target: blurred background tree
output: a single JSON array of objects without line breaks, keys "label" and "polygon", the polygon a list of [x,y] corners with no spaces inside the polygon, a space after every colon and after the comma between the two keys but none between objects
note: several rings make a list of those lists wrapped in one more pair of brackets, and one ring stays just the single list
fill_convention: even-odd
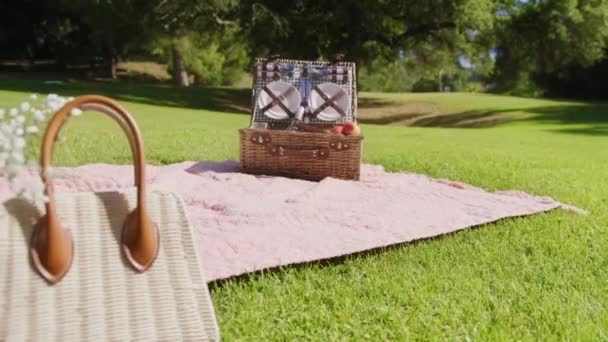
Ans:
[{"label": "blurred background tree", "polygon": [[[497,58],[495,67],[494,78],[498,91],[521,95],[540,95],[545,92],[551,95],[564,95],[557,89],[562,88],[559,84],[569,83],[571,79],[579,77],[589,68],[596,69],[605,68],[606,46],[608,39],[608,2],[604,0],[563,0],[539,1],[503,0],[498,10],[499,22],[497,33]],[[602,83],[594,82],[598,90]],[[557,86],[549,86],[550,82]]]},{"label": "blurred background tree", "polygon": [[236,83],[248,70],[254,57],[278,54],[287,57],[306,59],[326,59],[338,52],[359,64],[360,89],[376,91],[489,91],[529,96],[547,95],[603,98],[601,83],[608,72],[608,0],[431,0],[427,1],[399,0],[207,0],[20,0],[8,0],[0,3],[0,67],[38,69],[117,78],[119,62],[140,59],[154,61],[163,65],[176,85],[226,85]]}]

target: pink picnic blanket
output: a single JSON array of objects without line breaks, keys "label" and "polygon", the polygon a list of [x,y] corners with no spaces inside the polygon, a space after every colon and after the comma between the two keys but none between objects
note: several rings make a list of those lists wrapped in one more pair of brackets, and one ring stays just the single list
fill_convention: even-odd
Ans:
[{"label": "pink picnic blanket", "polygon": [[[148,182],[151,189],[176,192],[184,199],[194,230],[202,268],[208,280],[215,280],[278,266],[330,258],[444,234],[509,217],[529,215],[561,207],[572,208],[545,197],[537,197],[518,191],[487,192],[469,185],[408,173],[386,173],[381,166],[363,165],[361,182],[347,181],[328,178],[320,182],[313,182],[276,177],[256,176],[238,173],[238,162],[228,161],[223,163],[201,162],[184,162],[172,165],[148,167]],[[55,172],[61,176],[55,182],[57,191],[106,191],[133,187],[131,166],[94,164],[73,168],[61,168]],[[0,178],[0,202],[11,196],[5,179]],[[32,170],[27,177],[36,177],[36,173]]]}]

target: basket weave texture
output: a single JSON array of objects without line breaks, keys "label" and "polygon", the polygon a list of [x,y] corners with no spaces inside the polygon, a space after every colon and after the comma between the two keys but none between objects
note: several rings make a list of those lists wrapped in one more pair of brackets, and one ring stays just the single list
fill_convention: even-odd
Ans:
[{"label": "basket weave texture", "polygon": [[219,340],[219,334],[207,286],[199,268],[192,234],[182,200],[173,194],[153,192],[148,194],[147,201],[153,221],[157,223],[160,233],[160,251],[154,265],[145,273],[138,273],[129,266],[121,253],[120,236],[125,218],[135,206],[135,193],[104,192],[95,193],[57,194],[56,203],[61,220],[72,233],[74,244],[74,258],[70,270],[62,281],[52,286],[48,284],[31,268],[27,245],[32,232],[32,222],[36,222],[44,211],[44,203],[31,203],[21,199],[10,200],[0,207],[0,313],[0,341],[186,341]]},{"label": "basket weave texture", "polygon": [[[351,103],[345,116],[332,123],[320,120],[315,117],[305,117],[305,123],[314,127],[327,129],[335,124],[356,123],[357,107],[356,66],[351,62],[334,62],[281,59],[257,59],[253,76],[251,120],[251,128],[240,129],[240,161],[242,171],[246,173],[289,177],[317,181],[329,177],[350,180],[359,180],[363,138],[359,136],[345,136],[337,134],[313,132],[284,130],[295,124],[294,117],[278,120],[268,119],[257,106],[257,100],[265,86],[269,83],[278,80],[289,83],[298,89],[302,95],[302,90],[319,85],[324,82],[331,82],[337,84],[344,89]],[[302,102],[307,103],[305,97]]]},{"label": "basket weave texture", "polygon": [[362,136],[344,136],[327,133],[297,132],[254,129],[240,129],[240,157],[241,167],[244,172],[253,174],[274,175],[317,181],[329,177],[350,180],[359,180],[362,144]]}]

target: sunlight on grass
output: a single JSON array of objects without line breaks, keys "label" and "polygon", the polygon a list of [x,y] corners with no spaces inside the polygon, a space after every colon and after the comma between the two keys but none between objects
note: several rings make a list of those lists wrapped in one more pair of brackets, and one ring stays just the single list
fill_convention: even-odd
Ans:
[{"label": "sunlight on grass", "polygon": [[[608,155],[607,134],[608,113],[606,105],[471,94],[363,94],[363,98],[392,102],[433,103],[439,113],[488,112],[503,111],[526,119],[478,129],[408,127],[364,125],[364,162],[384,165],[390,171],[414,172],[462,181],[491,190],[519,189],[559,200],[589,210],[588,216],[559,211],[524,218],[512,219],[432,240],[397,247],[386,251],[353,257],[331,264],[313,264],[254,275],[246,278],[213,284],[212,292],[224,340],[323,340],[464,339],[505,340],[606,339],[608,323],[606,280],[608,276],[608,213],[605,209],[608,197]],[[77,83],[62,88],[42,86],[31,91],[51,91],[68,95],[91,92],[132,99],[124,104],[135,116],[143,131],[149,163],[164,164],[188,160],[215,160],[238,159],[237,129],[247,126],[248,115],[222,113],[222,100],[245,93],[241,90],[193,88],[185,90],[168,87],[147,86],[130,93],[126,86],[114,84],[89,86]],[[71,165],[97,162],[130,163],[126,140],[116,125],[104,116],[87,113],[69,124],[55,159],[58,164]],[[11,80],[0,84],[0,107],[14,106],[29,94],[30,81]],[[32,145],[30,155],[35,156],[37,147]]]}]

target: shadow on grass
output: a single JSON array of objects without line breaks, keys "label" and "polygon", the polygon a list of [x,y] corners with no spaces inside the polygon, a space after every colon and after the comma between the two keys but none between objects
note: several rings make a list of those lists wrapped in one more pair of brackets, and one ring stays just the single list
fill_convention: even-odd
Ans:
[{"label": "shadow on grass", "polygon": [[[420,101],[409,102],[391,101],[374,98],[360,98],[358,104],[359,122],[369,124],[428,127],[465,128],[479,128],[492,127],[515,120],[549,124],[559,124],[564,126],[553,131],[563,133],[602,136],[608,135],[608,103],[580,103],[537,107],[488,109],[455,113],[442,113],[435,103]],[[167,83],[155,83],[66,80],[61,84],[51,84],[45,83],[53,75],[18,73],[11,73],[0,76],[0,90],[7,90],[34,93],[55,93],[74,96],[89,93],[104,95],[119,100],[161,106],[200,109],[236,114],[249,114],[251,103],[251,90],[222,87],[199,87],[179,88]]]},{"label": "shadow on grass", "polygon": [[380,115],[376,117],[372,117],[360,116],[357,121],[364,124],[370,124],[383,125],[400,123],[404,121],[410,120],[421,117],[427,115],[426,113],[398,113],[394,114],[390,113],[388,114]]},{"label": "shadow on grass", "polygon": [[415,119],[408,123],[409,126],[424,127],[464,128],[477,128],[492,127],[504,123],[516,120],[516,118],[505,113],[513,111],[514,110],[503,110],[501,111],[469,111],[458,113],[435,115],[425,116]]},{"label": "shadow on grass", "polygon": [[401,126],[432,127],[459,128],[475,128],[490,127],[517,119],[516,118],[508,113],[523,110],[519,108],[476,111],[468,111],[457,113],[442,113],[436,104],[424,101],[410,101],[406,102],[390,101],[374,98],[364,98],[359,100],[359,122],[369,124],[387,124]]},{"label": "shadow on grass", "polygon": [[[608,135],[608,104],[596,103],[582,103],[578,105],[562,105],[494,110],[474,111],[426,116],[422,116],[408,123],[410,126],[435,127],[476,128],[492,127],[512,121],[526,121],[544,124],[560,125],[564,127],[552,131],[564,133],[598,135]],[[517,112],[524,114],[515,114]]]},{"label": "shadow on grass", "polygon": [[249,114],[251,90],[247,89],[241,89],[222,87],[202,87],[196,86],[185,88],[180,88],[164,83],[155,83],[97,81],[61,80],[61,84],[47,82],[52,80],[48,78],[42,80],[30,78],[27,74],[13,74],[6,76],[0,76],[0,90],[16,91],[41,94],[54,93],[67,96],[73,96],[85,94],[95,94],[107,96],[119,100],[160,106],[190,108],[239,114]]},{"label": "shadow on grass", "polygon": [[560,125],[564,127],[552,130],[556,132],[575,134],[584,134],[600,136],[608,134],[608,103],[586,103],[531,107],[475,110],[453,113],[441,113],[438,108],[431,103],[423,102],[393,102],[376,99],[360,99],[359,121],[363,123],[423,127],[466,128],[478,128],[493,127],[505,123],[515,121],[526,121],[544,124]]},{"label": "shadow on grass", "polygon": [[522,110],[520,109],[508,109],[476,111],[468,111],[457,113],[441,113],[438,107],[432,103],[424,102],[386,102],[374,100],[369,102],[364,99],[359,111],[359,122],[369,124],[379,124],[403,126],[426,127],[465,128],[477,128],[490,127],[517,119],[516,117],[508,113]]},{"label": "shadow on grass", "polygon": [[540,123],[559,124],[563,126],[562,128],[554,129],[552,131],[561,133],[590,135],[601,136],[608,136],[608,103],[589,103],[587,104],[574,105],[554,106],[533,108],[528,110],[535,115],[528,120]]},{"label": "shadow on grass", "polygon": [[388,124],[396,124],[419,117],[436,113],[439,111],[436,105],[432,103],[419,101],[407,102],[402,102],[390,101],[374,98],[358,98],[358,121],[365,124],[377,124],[381,125]]},{"label": "shadow on grass", "polygon": [[597,136],[608,136],[608,125],[604,125],[597,127],[593,126],[581,128],[571,128],[557,129],[552,131],[560,133],[577,134]]}]

